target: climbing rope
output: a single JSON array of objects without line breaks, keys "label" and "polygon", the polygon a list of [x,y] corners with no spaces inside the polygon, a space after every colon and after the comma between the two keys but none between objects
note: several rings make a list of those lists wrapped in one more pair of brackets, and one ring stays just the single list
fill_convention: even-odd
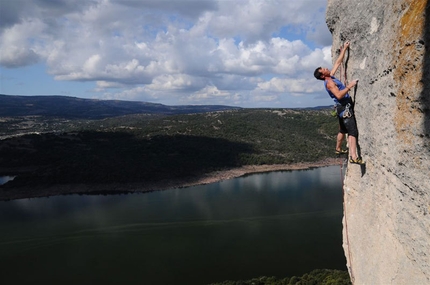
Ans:
[{"label": "climbing rope", "polygon": [[343,60],[344,70],[344,85],[347,86],[348,84],[347,74],[347,70],[349,58],[349,46],[346,51],[346,56],[344,62]]},{"label": "climbing rope", "polygon": [[[348,159],[347,157],[340,165],[341,179],[343,198],[343,210],[345,227],[346,245],[349,262],[349,271],[352,283],[354,283],[354,276],[352,266],[352,258],[350,248],[348,229],[347,208],[346,197],[346,193],[344,185],[344,176],[343,169],[347,168]],[[346,86],[348,85],[347,72],[347,66],[349,58],[349,49],[346,50],[346,59],[342,60],[340,67],[340,74],[339,78],[342,83]],[[345,117],[351,117],[352,115],[349,109],[350,107],[348,103],[348,107],[346,109]],[[338,51],[341,52],[343,48],[343,44]],[[356,89],[354,89],[354,94],[356,93]]]},{"label": "climbing rope", "polygon": [[348,233],[347,216],[346,197],[345,189],[344,186],[344,182],[343,169],[346,168],[348,159],[346,159],[340,164],[341,180],[343,195],[343,207],[345,223],[346,242],[348,251],[349,265],[349,270],[351,278],[352,283],[354,284],[354,277],[352,267],[352,259],[350,250],[349,237]]},{"label": "climbing rope", "polygon": [[[345,75],[344,68],[344,62],[343,60],[340,66],[340,73],[339,78],[341,82],[345,85],[345,80],[343,78],[344,73]],[[343,48],[342,45],[339,50],[339,52],[341,52]]]},{"label": "climbing rope", "polygon": [[[346,60],[343,60],[340,66],[340,80],[346,87],[348,83],[347,76],[347,65],[349,58],[349,49],[347,49],[346,52]],[[341,52],[343,48],[343,46],[341,46],[339,50]]]},{"label": "climbing rope", "polygon": [[[340,164],[341,172],[342,187],[343,195],[343,205],[345,224],[346,247],[347,247],[349,262],[349,270],[352,283],[354,283],[354,276],[352,266],[352,258],[350,249],[348,225],[347,220],[347,212],[346,193],[344,185],[344,181],[343,170],[347,165],[348,159],[346,159]],[[342,61],[340,68],[340,79],[342,83],[346,86],[348,85],[347,72],[347,66],[349,58],[349,50],[346,50],[346,59]],[[352,115],[349,110],[350,106],[349,102],[345,110],[344,117],[351,117]],[[354,89],[354,94],[356,93],[356,89]],[[343,46],[339,49],[342,50]],[[357,85],[354,87],[357,88]]]}]

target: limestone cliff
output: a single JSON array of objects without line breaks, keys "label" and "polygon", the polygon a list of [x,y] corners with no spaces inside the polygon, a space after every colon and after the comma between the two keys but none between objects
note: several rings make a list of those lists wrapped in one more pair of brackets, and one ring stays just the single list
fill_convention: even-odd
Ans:
[{"label": "limestone cliff", "polygon": [[333,59],[345,40],[352,42],[346,59],[347,79],[360,79],[357,87],[352,94],[356,104],[355,108],[359,131],[359,143],[362,157],[366,162],[364,167],[349,164],[344,184],[345,212],[343,223],[344,248],[350,274],[354,284],[430,284],[430,76],[430,4],[425,0],[328,0],[326,20],[333,37]]}]

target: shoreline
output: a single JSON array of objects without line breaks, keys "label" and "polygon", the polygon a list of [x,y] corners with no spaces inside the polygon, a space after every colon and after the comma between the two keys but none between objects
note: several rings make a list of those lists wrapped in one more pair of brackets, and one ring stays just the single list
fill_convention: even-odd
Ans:
[{"label": "shoreline", "polygon": [[[328,166],[337,165],[341,164],[345,160],[341,158],[329,158],[324,160],[315,162],[307,162],[291,164],[258,165],[248,165],[236,168],[209,173],[197,181],[190,184],[185,185],[182,187],[188,187],[192,186],[208,184],[218,182],[225,180],[231,179],[253,174],[269,172],[278,171],[308,170],[309,169]],[[177,188],[183,188],[181,187],[174,187]]]},{"label": "shoreline", "polygon": [[224,170],[216,171],[197,177],[184,179],[154,182],[155,183],[129,183],[107,184],[76,184],[58,185],[35,187],[25,187],[16,189],[0,188],[0,201],[4,201],[20,199],[37,198],[64,195],[82,194],[91,195],[126,194],[131,193],[143,193],[180,188],[185,188],[200,185],[205,185],[231,179],[253,174],[277,171],[307,170],[314,168],[343,164],[344,158],[328,158],[323,160],[315,162],[306,162],[290,164],[260,165],[250,165]]}]

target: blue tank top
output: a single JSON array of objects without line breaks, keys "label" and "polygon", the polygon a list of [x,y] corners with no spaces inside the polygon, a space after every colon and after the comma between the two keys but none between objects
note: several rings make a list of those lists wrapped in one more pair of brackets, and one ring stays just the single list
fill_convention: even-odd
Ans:
[{"label": "blue tank top", "polygon": [[[342,99],[338,100],[334,95],[327,87],[327,81],[324,81],[324,85],[331,98],[333,99],[336,104],[345,105],[349,102],[350,102],[350,95],[347,93]],[[346,88],[342,82],[336,78],[332,76],[331,77],[332,79],[334,83],[335,83],[339,90],[342,90]]]}]

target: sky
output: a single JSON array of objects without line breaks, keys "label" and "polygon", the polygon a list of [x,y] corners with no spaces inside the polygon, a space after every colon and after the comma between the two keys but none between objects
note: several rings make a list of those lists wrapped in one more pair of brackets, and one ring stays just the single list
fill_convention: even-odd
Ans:
[{"label": "sky", "polygon": [[0,0],[0,94],[13,95],[59,95],[106,100],[142,101],[170,105],[224,105],[248,108],[292,108],[325,106],[333,104],[322,83],[313,77],[314,68],[321,66],[332,67],[331,54],[332,37],[325,23],[326,0]]}]

